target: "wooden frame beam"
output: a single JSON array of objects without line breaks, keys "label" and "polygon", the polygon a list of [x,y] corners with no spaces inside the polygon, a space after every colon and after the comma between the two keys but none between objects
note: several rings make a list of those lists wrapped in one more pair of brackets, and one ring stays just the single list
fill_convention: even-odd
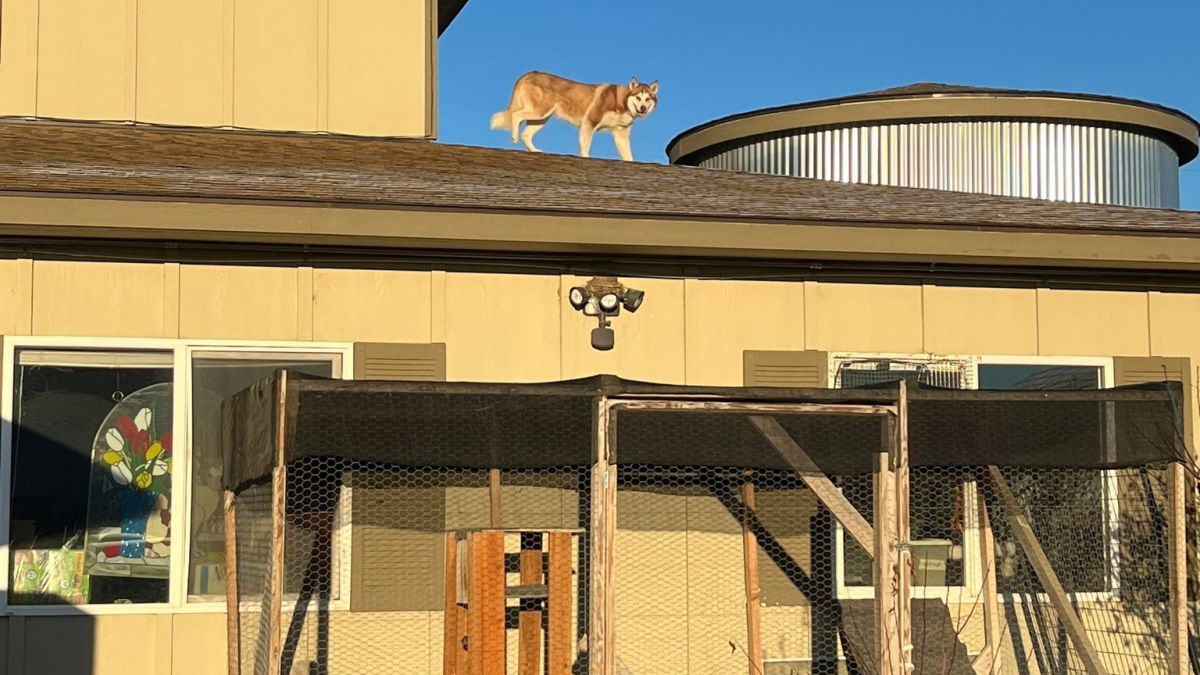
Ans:
[{"label": "wooden frame beam", "polygon": [[895,604],[896,620],[901,657],[900,675],[908,675],[913,669],[913,653],[911,615],[912,563],[910,521],[910,478],[908,438],[908,380],[900,380],[899,385],[898,411],[895,418],[894,443],[892,447],[892,457],[895,485],[894,509],[895,517]]},{"label": "wooden frame beam", "polygon": [[1037,539],[1029,522],[998,467],[990,466],[988,470],[1000,502],[1015,537],[1049,596],[1050,602],[1073,644],[1088,675],[1108,675],[1083,625],[1059,579]]},{"label": "wooden frame beam", "polygon": [[873,482],[874,540],[873,545],[865,548],[874,552],[873,562],[875,625],[875,646],[877,671],[881,675],[908,675],[900,670],[901,658],[896,606],[896,593],[898,589],[895,578],[897,570],[894,531],[896,520],[895,480],[892,468],[890,447],[897,437],[895,419],[889,418],[884,421],[883,446],[875,457]]},{"label": "wooden frame beam", "polygon": [[571,675],[574,658],[573,649],[575,642],[572,638],[573,588],[571,556],[573,536],[567,532],[548,533],[548,608],[548,630],[546,654],[547,675]]},{"label": "wooden frame beam", "polygon": [[757,538],[752,526],[756,509],[753,471],[746,470],[742,490],[743,512],[742,525],[745,593],[747,629],[747,647],[749,666],[749,675],[764,675],[764,668],[761,633],[760,593]]},{"label": "wooden frame beam", "polygon": [[232,491],[225,490],[223,500],[225,532],[225,573],[227,628],[227,675],[240,675],[240,607],[237,565],[237,528],[236,524],[235,495]]},{"label": "wooden frame beam", "polygon": [[590,675],[615,675],[615,654],[613,642],[615,594],[613,579],[617,467],[610,453],[610,425],[611,413],[609,400],[602,398],[598,403],[594,416],[594,461],[591,474],[591,552],[589,585],[591,602],[588,635],[588,659]]},{"label": "wooden frame beam", "polygon": [[874,557],[875,543],[872,527],[808,455],[776,420],[770,417],[752,416],[750,420],[758,430],[780,455],[800,476],[817,497],[842,525],[845,530],[869,556]]},{"label": "wooden frame beam", "polygon": [[980,588],[984,612],[983,617],[985,645],[972,664],[977,675],[993,675],[1000,671],[1001,663],[1000,643],[1002,638],[999,601],[997,587],[994,537],[986,504],[980,485],[976,481],[973,485],[975,491],[976,515],[980,556],[983,575]]},{"label": "wooden frame beam", "polygon": [[270,622],[268,638],[268,675],[281,675],[283,642],[282,637],[282,605],[285,551],[287,493],[286,439],[287,371],[280,371],[276,393],[277,414],[275,431],[276,453],[272,475],[272,536],[270,544],[270,561],[268,585],[270,596]]},{"label": "wooden frame beam", "polygon": [[1173,462],[1168,469],[1169,491],[1169,511],[1168,515],[1169,543],[1168,557],[1170,578],[1169,604],[1170,608],[1170,659],[1167,670],[1172,675],[1190,675],[1188,618],[1187,613],[1187,560],[1186,515],[1187,483],[1186,469],[1182,462]]},{"label": "wooden frame beam", "polygon": [[[540,675],[542,671],[541,663],[542,649],[542,625],[543,611],[539,600],[522,600],[522,605],[519,610],[518,627],[519,636],[518,667],[518,675]],[[520,534],[519,570],[520,582],[523,587],[541,586],[543,582],[543,566],[542,535],[535,533]],[[544,596],[548,598],[548,588]],[[533,606],[526,604],[532,602]]]}]

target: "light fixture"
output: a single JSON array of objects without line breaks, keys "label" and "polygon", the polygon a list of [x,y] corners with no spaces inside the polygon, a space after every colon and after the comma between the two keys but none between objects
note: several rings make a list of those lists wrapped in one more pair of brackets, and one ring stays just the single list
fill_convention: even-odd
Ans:
[{"label": "light fixture", "polygon": [[644,299],[644,292],[639,290],[631,289],[626,289],[623,303],[626,310],[632,313],[637,311]]},{"label": "light fixture", "polygon": [[587,289],[583,287],[572,287],[569,292],[568,299],[573,308],[578,311],[582,310],[588,302],[590,295]]},{"label": "light fixture", "polygon": [[599,325],[591,331],[591,343],[593,348],[600,351],[609,351],[615,346],[615,334],[611,327],[610,319],[620,315],[622,307],[630,312],[636,312],[643,302],[645,292],[638,290],[625,288],[615,277],[595,277],[582,286],[572,287],[568,294],[568,300],[572,307],[586,316],[597,318]]}]

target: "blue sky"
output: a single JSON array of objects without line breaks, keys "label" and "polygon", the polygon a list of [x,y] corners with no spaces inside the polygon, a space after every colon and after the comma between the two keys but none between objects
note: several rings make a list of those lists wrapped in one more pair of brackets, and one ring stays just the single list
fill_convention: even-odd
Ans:
[{"label": "blue sky", "polygon": [[[573,0],[471,0],[440,40],[439,141],[511,149],[506,132],[488,130],[490,114],[505,107],[515,78],[529,70],[543,70],[586,82],[660,81],[659,109],[633,127],[633,153],[638,161],[665,162],[665,145],[674,135],[694,125],[735,112],[929,81],[980,86],[1071,91],[1129,97],[1171,106],[1200,118],[1200,1],[1026,0],[1001,2],[981,0],[833,1],[641,0],[625,3]],[[538,147],[547,152],[578,153],[576,131],[555,120],[537,135]],[[1182,208],[1200,211],[1200,159],[1182,168]],[[616,158],[610,133],[599,134],[591,147],[593,156]]]}]

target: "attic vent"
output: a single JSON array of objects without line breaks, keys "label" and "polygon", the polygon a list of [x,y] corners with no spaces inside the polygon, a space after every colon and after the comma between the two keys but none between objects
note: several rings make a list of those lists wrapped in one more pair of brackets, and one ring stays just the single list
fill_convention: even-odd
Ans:
[{"label": "attic vent", "polygon": [[826,386],[828,365],[828,353],[818,351],[755,351],[749,350],[744,352],[744,386],[799,388],[821,388]]},{"label": "attic vent", "polygon": [[397,381],[444,381],[446,377],[445,344],[354,343],[354,379]]},{"label": "attic vent", "polygon": [[839,388],[854,388],[910,379],[929,386],[952,389],[968,389],[967,363],[957,361],[932,361],[880,359],[850,360],[840,362],[837,367],[835,386]]}]

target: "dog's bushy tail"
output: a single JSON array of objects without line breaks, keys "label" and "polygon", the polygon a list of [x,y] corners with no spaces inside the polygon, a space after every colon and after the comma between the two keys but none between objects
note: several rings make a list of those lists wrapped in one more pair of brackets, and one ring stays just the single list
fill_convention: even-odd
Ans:
[{"label": "dog's bushy tail", "polygon": [[507,110],[505,110],[494,114],[491,118],[490,127],[492,130],[501,129],[508,129],[511,125],[511,113]]}]

